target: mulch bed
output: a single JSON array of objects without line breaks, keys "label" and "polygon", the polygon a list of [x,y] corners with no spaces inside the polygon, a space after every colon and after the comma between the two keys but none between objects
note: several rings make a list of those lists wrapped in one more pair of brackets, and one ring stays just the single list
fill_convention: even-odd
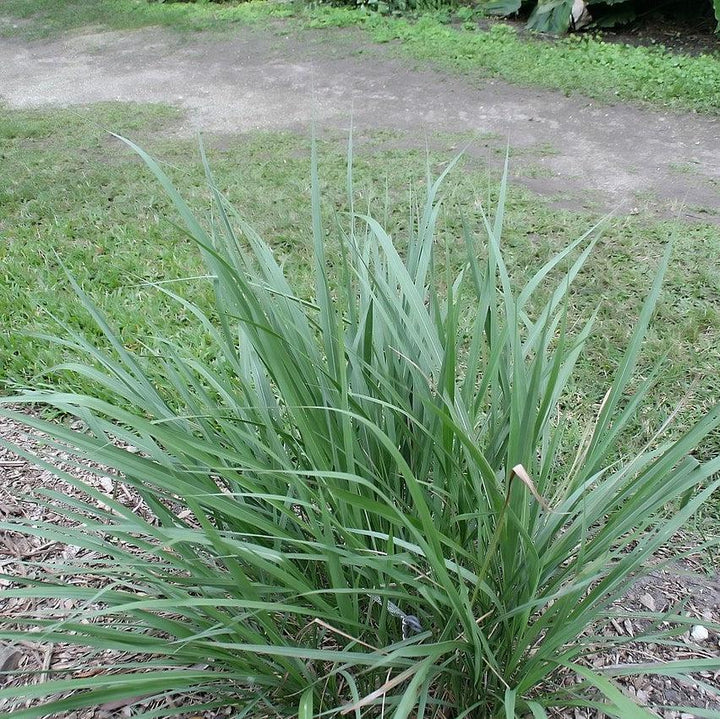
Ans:
[{"label": "mulch bed", "polygon": [[[706,569],[707,556],[688,559],[657,569],[630,587],[624,599],[613,607],[615,614],[601,630],[603,634],[626,639],[626,643],[607,652],[600,645],[595,653],[584,658],[588,666],[596,667],[697,658],[717,659],[717,670],[703,672],[687,682],[649,674],[619,680],[627,694],[666,719],[692,719],[696,714],[658,707],[664,705],[696,707],[720,712],[720,636],[711,627],[720,625],[720,577]],[[61,562],[84,550],[11,531],[0,531],[0,573],[10,578],[0,578],[0,621],[11,624],[14,616],[68,612],[74,609],[72,600],[34,600],[3,598],[1,589],[13,586],[12,577],[35,571],[39,577],[44,569],[32,563]],[[53,671],[66,670],[78,678],[102,671],[118,656],[112,652],[90,654],[83,648],[34,640],[29,630],[28,638],[16,646],[0,648],[0,685],[45,682]],[[60,525],[69,523],[63,514],[34,500],[42,489],[50,489],[83,499],[82,493],[52,472],[34,465],[0,446],[0,521],[51,521]],[[71,457],[48,447],[37,447],[17,423],[0,417],[0,438],[37,453],[47,460],[141,513],[147,511],[139,497],[110,478],[100,478],[89,468],[78,467]],[[649,611],[684,615],[693,618],[693,624],[678,632],[676,645],[672,647],[633,640],[648,626],[648,620],[640,618],[636,614]],[[59,719],[107,719],[111,717],[132,717],[139,709],[166,708],[183,717],[182,698],[164,698],[131,706],[122,702],[97,708],[66,713]],[[563,719],[595,719],[600,716],[595,710],[573,710],[552,714]],[[11,716],[13,711],[30,705],[30,701],[0,701],[0,716]],[[218,719],[232,715],[234,710],[229,708],[192,716],[207,719]],[[692,545],[687,537],[680,537],[674,549],[681,553]],[[569,675],[564,679],[569,683],[577,682],[577,677]],[[3,675],[2,670],[18,672]]]}]

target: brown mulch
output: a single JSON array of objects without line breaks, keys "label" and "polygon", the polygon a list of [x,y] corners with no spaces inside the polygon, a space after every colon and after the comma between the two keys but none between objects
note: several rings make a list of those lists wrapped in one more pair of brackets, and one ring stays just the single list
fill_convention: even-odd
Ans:
[{"label": "brown mulch", "polygon": [[[613,607],[614,614],[603,628],[595,627],[593,632],[628,640],[622,647],[605,650],[599,644],[595,653],[584,658],[589,667],[650,663],[695,658],[713,658],[718,661],[716,670],[702,672],[688,682],[649,674],[617,680],[628,695],[666,719],[692,719],[695,714],[657,707],[662,705],[691,706],[720,712],[720,635],[711,628],[720,625],[720,577],[707,571],[707,557],[691,558],[654,571],[630,587],[624,598]],[[42,489],[48,489],[81,499],[85,498],[80,491],[50,471],[36,466],[0,446],[0,521],[47,522],[67,525],[69,520],[61,513],[34,500]],[[68,670],[78,677],[98,672],[119,656],[113,652],[90,653],[81,647],[33,641],[32,632],[28,630],[28,639],[13,647],[0,647],[0,686],[21,683],[46,681],[51,671]],[[9,442],[37,452],[57,466],[142,514],[148,512],[142,500],[130,490],[108,477],[100,478],[88,467],[79,467],[70,456],[48,447],[39,447],[31,441],[22,427],[11,420],[0,418],[0,437]],[[0,531],[0,574],[16,576],[32,571],[33,563],[62,562],[85,550],[10,531]],[[638,615],[644,612],[663,612],[691,617],[694,622],[678,632],[676,647],[634,641],[635,636],[647,629],[649,622]],[[0,578],[0,622],[12,623],[13,616],[45,613],[55,614],[74,611],[72,600],[31,600],[2,597],[2,589],[13,586],[12,578]],[[133,716],[135,708],[120,702],[102,707],[65,713],[60,719],[104,719]],[[183,716],[182,700],[161,699],[136,705],[142,709],[159,708],[173,709],[174,716]],[[563,719],[597,719],[600,715],[593,709],[552,714]],[[12,702],[0,700],[0,716],[11,716],[13,710],[31,706],[29,701]],[[218,719],[231,715],[234,710],[229,708],[192,715],[206,719]],[[688,539],[681,536],[675,550],[682,552]],[[576,676],[566,676],[567,683],[577,682]],[[18,674],[1,674],[18,669]]]}]

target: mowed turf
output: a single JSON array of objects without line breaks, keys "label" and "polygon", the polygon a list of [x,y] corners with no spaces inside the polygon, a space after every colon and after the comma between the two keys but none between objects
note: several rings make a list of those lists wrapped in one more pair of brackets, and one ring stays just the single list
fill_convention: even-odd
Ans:
[{"label": "mowed turf", "polygon": [[[100,341],[99,334],[73,293],[66,274],[78,279],[131,349],[151,352],[160,336],[181,337],[188,348],[201,355],[206,351],[207,337],[181,307],[152,285],[161,282],[207,306],[211,295],[198,252],[181,231],[169,202],[141,162],[104,128],[130,136],[159,158],[185,196],[202,213],[210,206],[195,141],[171,138],[167,132],[178,120],[177,111],[164,106],[106,104],[73,110],[31,111],[0,110],[0,144],[7,181],[0,189],[0,267],[0,308],[3,330],[0,340],[0,364],[3,386],[77,386],[77,378],[48,371],[69,357],[39,335],[58,332],[58,322]],[[716,368],[720,360],[720,271],[715,260],[720,251],[720,229],[713,225],[666,220],[642,215],[607,219],[598,248],[572,290],[571,321],[580,325],[597,306],[600,312],[589,353],[581,359],[568,403],[578,416],[578,433],[592,417],[607,387],[607,379],[632,328],[626,318],[636,316],[664,245],[674,237],[674,256],[650,335],[641,374],[667,354],[659,383],[636,431],[626,439],[628,451],[644,442],[680,402],[680,429],[720,399]],[[273,247],[290,275],[311,293],[309,190],[309,135],[259,132],[235,137],[206,138],[211,164],[227,197]],[[407,228],[411,204],[424,186],[426,161],[436,174],[453,158],[447,154],[392,148],[392,133],[378,132],[356,138],[355,159],[356,208],[373,212],[399,236]],[[510,266],[518,281],[526,278],[553,254],[601,220],[598,214],[563,210],[517,186],[510,189],[504,238]],[[499,175],[469,158],[459,164],[447,182],[437,258],[455,273],[463,262],[462,220],[479,229],[481,205],[491,206]],[[334,133],[320,138],[319,149],[326,222],[345,211],[346,138]],[[720,437],[701,450],[708,456],[720,449]],[[329,247],[329,258],[339,257],[337,247]]]}]

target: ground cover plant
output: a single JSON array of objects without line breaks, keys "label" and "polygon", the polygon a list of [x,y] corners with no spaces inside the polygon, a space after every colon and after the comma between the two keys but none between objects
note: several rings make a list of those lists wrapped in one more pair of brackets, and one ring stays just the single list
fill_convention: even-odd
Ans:
[{"label": "ground cover plant", "polygon": [[446,9],[410,17],[398,17],[346,7],[266,2],[232,3],[154,3],[138,0],[129,3],[124,0],[5,0],[0,18],[0,33],[6,35],[45,36],[89,26],[128,29],[158,24],[179,32],[232,32],[254,23],[283,22],[282,31],[338,26],[364,28],[374,42],[400,42],[402,51],[464,73],[483,76],[498,76],[509,81],[580,93],[607,101],[638,100],[666,107],[716,114],[720,105],[720,94],[716,80],[720,72],[720,59],[717,53],[693,57],[669,52],[663,47],[636,47],[603,41],[590,35],[574,36],[553,42],[523,36],[509,25],[498,23],[483,28],[477,21],[477,16],[463,7],[455,17]]},{"label": "ground cover plant", "polygon": [[[543,32],[564,32],[574,27],[576,21],[580,19],[586,8],[590,14],[583,20],[583,24],[592,23],[595,16],[601,24],[607,27],[617,23],[626,23],[653,10],[653,4],[638,0],[585,0],[579,8],[576,0],[539,0],[530,3],[519,0],[484,0],[481,5],[488,10],[503,15],[515,14],[523,7],[532,9],[528,21],[529,28]],[[700,17],[704,14],[709,15],[714,11],[715,18],[720,24],[720,2],[716,0],[706,0],[692,8],[695,17]],[[690,10],[681,3],[666,2],[663,9],[672,8]]]},{"label": "ground cover plant", "polygon": [[[154,160],[133,145],[171,198],[188,239],[201,251],[215,302],[212,313],[172,286],[158,286],[206,335],[213,352],[201,357],[171,337],[160,337],[153,352],[128,351],[78,284],[68,280],[107,341],[106,349],[68,328],[55,338],[78,357],[65,367],[102,392],[31,392],[2,398],[2,413],[32,428],[38,439],[98,465],[93,472],[142,498],[143,512],[85,486],[88,502],[47,491],[47,500],[77,524],[1,523],[0,528],[80,547],[61,566],[29,563],[5,597],[71,599],[72,607],[52,616],[14,616],[0,637],[15,641],[37,626],[42,638],[131,653],[99,673],[0,690],[0,699],[75,691],[49,706],[18,709],[12,716],[29,717],[148,694],[179,695],[188,711],[235,705],[241,714],[395,716],[545,717],[552,707],[590,706],[619,717],[653,716],[618,690],[612,675],[654,672],[683,677],[714,665],[714,659],[596,670],[583,664],[585,653],[621,641],[601,633],[611,602],[717,489],[720,459],[698,460],[690,454],[720,423],[720,407],[713,408],[687,430],[668,440],[666,418],[646,445],[623,457],[616,448],[662,370],[659,362],[638,384],[631,385],[672,252],[666,245],[632,333],[580,442],[565,440],[567,384],[591,334],[595,317],[573,318],[568,294],[598,240],[592,228],[515,287],[504,259],[502,234],[507,189],[503,180],[493,213],[480,212],[478,226],[460,223],[460,240],[467,253],[459,274],[438,272],[437,225],[443,178],[428,181],[401,238],[392,239],[353,191],[352,162],[348,162],[346,208],[333,225],[324,224],[316,161],[311,171],[312,295],[297,292],[271,249],[222,196],[205,162],[213,206],[206,219],[198,219]],[[687,616],[647,613],[649,642],[671,644],[691,621]],[[83,423],[74,429],[11,409],[36,404],[53,407]],[[581,682],[567,687],[562,672],[576,672]]]}]

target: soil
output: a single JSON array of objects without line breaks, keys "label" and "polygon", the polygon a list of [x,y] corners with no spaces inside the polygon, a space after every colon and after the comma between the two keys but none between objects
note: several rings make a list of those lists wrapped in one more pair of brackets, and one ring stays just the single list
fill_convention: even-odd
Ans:
[{"label": "soil", "polygon": [[695,56],[703,54],[716,54],[720,52],[720,40],[715,32],[716,22],[712,13],[693,17],[681,18],[657,15],[647,19],[604,31],[601,35],[605,41],[623,43],[639,46],[662,46],[674,53]]},{"label": "soil", "polygon": [[309,131],[313,121],[321,128],[349,129],[351,118],[357,131],[393,129],[405,137],[401,144],[424,148],[427,142],[451,156],[459,134],[479,139],[468,147],[470,156],[497,166],[507,142],[518,156],[512,163],[517,181],[564,206],[634,213],[643,210],[708,222],[720,222],[720,145],[720,117],[651,109],[630,103],[607,104],[579,96],[509,84],[499,80],[456,76],[402,57],[392,45],[371,45],[358,31],[333,29],[298,31],[280,21],[268,28],[240,28],[232,36],[203,34],[185,37],[155,28],[135,31],[79,33],[48,41],[0,40],[0,101],[14,108],[71,106],[111,100],[170,103],[187,111],[185,121],[175,131],[189,136],[198,130],[219,134],[267,130]]}]

